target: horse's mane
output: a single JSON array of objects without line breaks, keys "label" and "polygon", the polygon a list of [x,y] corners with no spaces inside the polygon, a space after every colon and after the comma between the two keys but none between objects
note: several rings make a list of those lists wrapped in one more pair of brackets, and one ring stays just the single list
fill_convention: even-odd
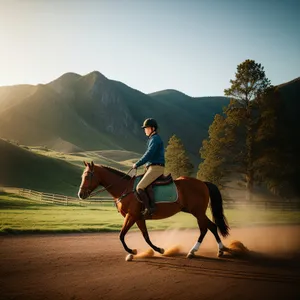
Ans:
[{"label": "horse's mane", "polygon": [[102,165],[100,166],[124,178],[125,179],[129,180],[133,178],[129,175],[120,170],[109,166]]}]

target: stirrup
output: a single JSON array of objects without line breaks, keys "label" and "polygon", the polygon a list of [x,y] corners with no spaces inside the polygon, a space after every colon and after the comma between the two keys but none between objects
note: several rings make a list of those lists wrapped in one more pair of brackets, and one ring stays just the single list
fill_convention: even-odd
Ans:
[{"label": "stirrup", "polygon": [[143,216],[152,216],[155,211],[154,209],[150,209],[150,210],[147,208],[146,208],[141,212]]},{"label": "stirrup", "polygon": [[151,213],[150,215],[150,210],[149,210],[146,208],[142,211],[141,212],[143,216],[148,216],[149,215],[150,217]]}]

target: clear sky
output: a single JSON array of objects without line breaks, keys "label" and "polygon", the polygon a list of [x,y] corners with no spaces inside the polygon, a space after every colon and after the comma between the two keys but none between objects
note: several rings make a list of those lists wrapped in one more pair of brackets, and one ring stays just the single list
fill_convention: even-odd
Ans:
[{"label": "clear sky", "polygon": [[230,87],[229,80],[234,78],[237,65],[247,59],[253,59],[265,67],[266,75],[274,85],[289,81],[300,76],[300,0],[166,0],[80,0],[0,0],[0,86],[26,83],[33,84],[50,82],[68,71],[84,75],[96,69],[107,77],[124,83],[145,93],[149,93],[165,89],[175,89],[192,96],[210,96],[223,95],[224,88]]}]

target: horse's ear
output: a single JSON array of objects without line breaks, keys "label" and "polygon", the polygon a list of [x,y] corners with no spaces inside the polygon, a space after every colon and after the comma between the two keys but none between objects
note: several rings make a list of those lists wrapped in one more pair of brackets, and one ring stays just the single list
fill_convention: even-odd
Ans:
[{"label": "horse's ear", "polygon": [[84,160],[83,162],[86,167],[87,165],[87,164]]},{"label": "horse's ear", "polygon": [[91,167],[94,167],[94,163],[95,162],[91,161]]}]

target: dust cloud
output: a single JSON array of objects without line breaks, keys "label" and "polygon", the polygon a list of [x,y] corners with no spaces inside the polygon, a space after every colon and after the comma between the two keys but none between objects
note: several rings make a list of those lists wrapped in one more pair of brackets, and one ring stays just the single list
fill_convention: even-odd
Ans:
[{"label": "dust cloud", "polygon": [[[230,234],[227,238],[222,238],[220,234],[221,239],[225,247],[230,248],[229,254],[233,256],[240,256],[260,254],[268,257],[299,258],[300,262],[300,225],[280,225],[284,219],[289,217],[290,212],[283,211],[279,209],[275,210],[271,210],[265,206],[265,202],[278,201],[271,196],[267,197],[262,191],[252,195],[253,204],[246,206],[245,197],[245,193],[237,192],[231,190],[230,199],[237,199],[235,202],[225,203],[224,213],[231,227]],[[165,249],[164,256],[186,256],[198,239],[200,233],[195,220],[191,215],[191,222],[195,222],[195,229],[175,229],[171,227],[164,231],[149,231],[149,235],[153,245]],[[218,246],[212,233],[209,230],[199,249],[195,254],[202,256],[216,257],[218,252]],[[126,238],[129,246],[137,249],[139,254],[141,252],[147,256],[145,251],[151,247],[144,240],[141,232],[129,232]],[[155,251],[153,254],[149,252],[149,256],[162,256]],[[210,209],[207,209],[207,215],[212,220]],[[270,223],[279,225],[260,225]]]},{"label": "dust cloud", "polygon": [[[290,259],[296,258],[300,258],[300,226],[263,226],[257,227],[234,228],[230,230],[230,235],[226,239],[222,238],[223,244],[230,249],[229,255],[235,256],[259,254],[269,257],[274,257]],[[150,238],[153,244],[165,250],[164,256],[185,256],[193,246],[197,240],[200,234],[198,230],[194,230],[186,229],[182,230],[168,229],[170,230],[149,232]],[[132,246],[138,250],[138,257],[142,257],[161,256],[161,254],[152,251],[149,246],[144,240],[140,232],[133,232],[128,234],[127,239],[128,245]],[[202,256],[216,257],[218,250],[218,246],[212,234],[209,231],[196,254]]]},{"label": "dust cloud", "polygon": [[151,249],[149,249],[145,251],[137,254],[138,255],[133,256],[136,258],[141,258],[150,257],[154,256],[154,251]]}]

